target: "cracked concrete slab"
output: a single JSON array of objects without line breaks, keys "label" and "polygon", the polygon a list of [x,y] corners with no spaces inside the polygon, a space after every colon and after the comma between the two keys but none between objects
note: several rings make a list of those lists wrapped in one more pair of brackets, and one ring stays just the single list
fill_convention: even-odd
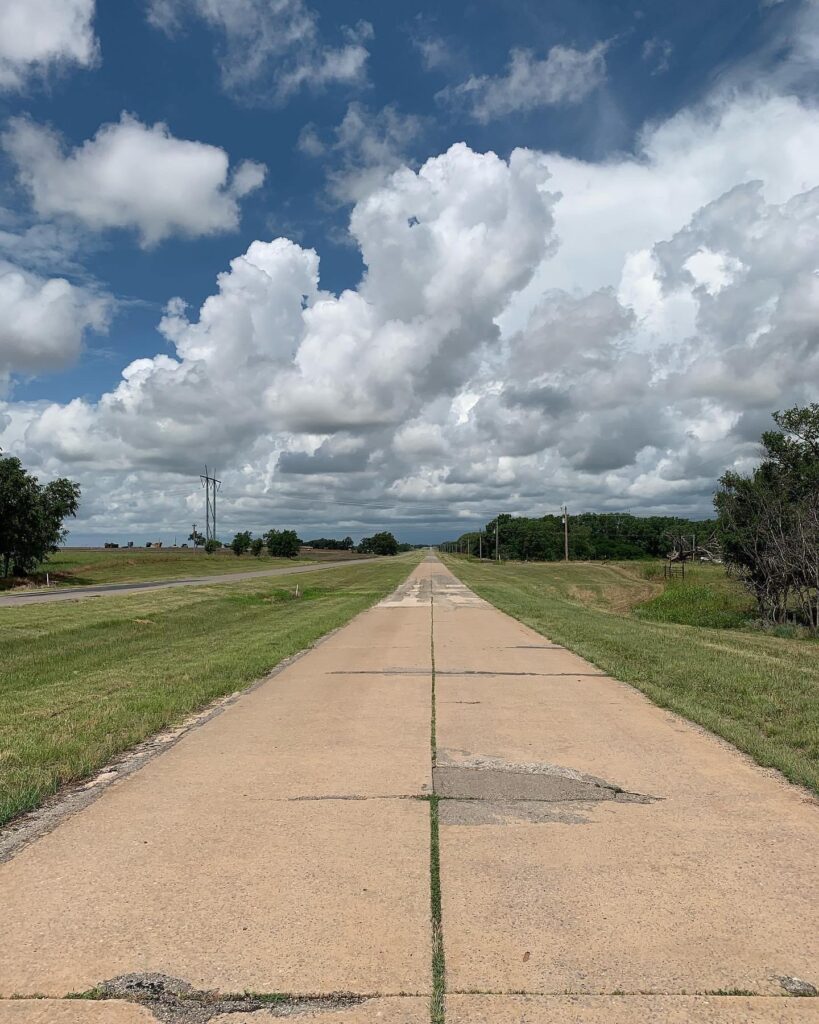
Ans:
[{"label": "cracked concrete slab", "polygon": [[[815,984],[819,978],[819,955],[815,925],[819,894],[819,805],[804,792],[752,764],[729,745],[653,705],[630,687],[593,673],[595,667],[559,650],[537,648],[537,635],[496,610],[465,608],[435,611],[435,667],[538,671],[546,662],[556,670],[569,658],[574,676],[436,675],[437,743],[445,771],[434,776],[448,794],[474,799],[440,801],[442,904],[449,988],[462,991],[601,992],[656,990],[675,993],[732,988],[784,996],[780,978],[791,974]],[[494,770],[500,765],[540,765],[565,772],[545,813],[535,802],[508,798],[535,795],[541,782],[494,777],[489,787],[468,770],[482,764]],[[570,780],[592,777],[630,793],[657,798],[648,805],[617,799],[593,800]]]},{"label": "cracked concrete slab", "polygon": [[382,603],[362,614],[311,652],[310,672],[316,673],[340,668],[339,658],[358,669],[378,668],[419,669],[427,674],[431,670],[430,619],[428,600],[425,606],[401,609],[399,614],[392,608]]},{"label": "cracked concrete slab", "polygon": [[55,832],[27,848],[0,870],[0,949],[0,995],[59,995],[89,989],[106,979],[133,972],[155,972],[183,979],[198,989],[232,992],[427,992],[429,987],[429,833],[427,804],[413,800],[391,800],[234,803],[215,794],[211,802],[166,799],[158,809],[154,797],[174,792],[161,771],[151,779],[145,768],[139,793],[128,783],[113,788],[94,805],[62,824]]},{"label": "cracked concrete slab", "polygon": [[122,1001],[104,1001],[44,999],[0,1000],[0,1024],[156,1024],[156,1019],[147,1008]]},{"label": "cracked concrete slab", "polygon": [[331,658],[335,668],[356,668],[367,633],[412,651],[414,664],[430,646],[429,610],[425,636],[414,613],[388,612],[394,623],[386,623],[376,607],[196,730],[128,778],[114,783],[95,801],[0,866],[0,995],[63,995],[130,972],[157,972],[184,979],[199,989],[312,992],[429,992],[429,813],[427,804],[410,798],[431,789],[429,738],[431,683],[429,675],[392,680],[327,675],[317,656]]},{"label": "cracked concrete slab", "polygon": [[[430,680],[428,676],[403,676],[398,680],[380,676],[312,673],[308,656],[264,686],[242,699],[220,716],[218,728],[206,727],[189,736],[162,760],[175,768],[173,788],[189,797],[221,793],[250,803],[331,793],[367,796],[413,796],[430,790],[429,737]],[[350,665],[348,658],[337,663]]]},{"label": "cracked concrete slab", "polygon": [[448,610],[454,610],[465,607],[491,609],[490,605],[470,590],[450,573],[435,559],[429,560],[425,559],[416,572],[406,583],[399,587],[393,595],[381,603],[381,608],[398,608],[405,609],[439,607]]},{"label": "cracked concrete slab", "polygon": [[[449,609],[443,607],[435,623],[435,650],[436,670],[443,672],[457,672],[461,671],[563,673],[598,671],[583,659],[564,648],[554,644],[528,627],[504,615],[483,601],[480,606],[462,607],[458,616],[445,614]],[[462,636],[464,628],[469,629],[473,642],[465,646]]]},{"label": "cracked concrete slab", "polygon": [[502,825],[443,824],[441,828],[441,863],[448,983],[454,989],[605,992],[654,990],[674,993],[729,988],[783,995],[779,977],[791,974],[814,982],[818,972],[815,923],[815,885],[811,860],[816,854],[795,831],[770,821],[753,832],[713,820],[676,819],[668,800],[647,806],[609,802],[549,805],[587,817],[583,827],[559,820],[541,824],[509,817]]},{"label": "cracked concrete slab", "polygon": [[632,995],[626,996],[560,996],[450,995],[447,1000],[447,1024],[815,1024],[819,1019],[819,1001],[772,997]]},{"label": "cracked concrete slab", "polygon": [[429,986],[429,829],[427,804],[414,800],[234,804],[164,804],[158,815],[152,796],[173,782],[161,776],[135,793],[128,781],[18,855],[0,870],[0,949],[0,994],[56,995],[88,989],[106,979],[133,972],[155,972],[183,979],[197,988],[227,991],[394,991],[425,992]]},{"label": "cracked concrete slab", "polygon": [[[561,676],[599,674],[600,670],[566,649],[552,646],[542,647],[526,644],[513,644],[499,637],[497,643],[483,642],[474,647],[466,647],[457,641],[457,634],[441,644],[437,639],[440,623],[436,624],[436,669],[442,673],[453,674],[480,672],[500,676],[511,674],[534,674],[540,676],[556,675]],[[444,614],[439,617],[444,621]]]}]

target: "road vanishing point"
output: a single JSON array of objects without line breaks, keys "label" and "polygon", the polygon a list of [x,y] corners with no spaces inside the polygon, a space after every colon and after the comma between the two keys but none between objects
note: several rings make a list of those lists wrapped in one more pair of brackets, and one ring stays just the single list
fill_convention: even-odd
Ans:
[{"label": "road vanishing point", "polygon": [[83,800],[28,839],[22,831],[0,868],[0,1024],[263,1023],[281,1017],[324,1024],[643,1024],[816,1024],[819,998],[794,998],[818,983],[819,807],[814,799],[710,734],[649,702],[644,696],[480,600],[430,554],[395,593],[253,688],[181,732],[135,771],[110,770],[85,788]]}]

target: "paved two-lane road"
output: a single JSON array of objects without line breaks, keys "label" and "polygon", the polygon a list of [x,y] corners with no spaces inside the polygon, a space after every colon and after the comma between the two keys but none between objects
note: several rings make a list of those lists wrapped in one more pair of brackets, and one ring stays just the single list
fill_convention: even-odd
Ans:
[{"label": "paved two-lane road", "polygon": [[115,596],[125,593],[149,591],[168,588],[229,583],[261,577],[288,575],[373,562],[371,558],[322,562],[308,565],[299,564],[289,567],[174,579],[124,583],[101,584],[88,586],[66,587],[59,589],[25,590],[0,596],[0,607],[105,596]]}]

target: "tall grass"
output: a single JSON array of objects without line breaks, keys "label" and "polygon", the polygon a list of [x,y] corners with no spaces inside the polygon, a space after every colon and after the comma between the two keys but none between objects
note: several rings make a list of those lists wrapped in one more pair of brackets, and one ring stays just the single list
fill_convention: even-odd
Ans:
[{"label": "tall grass", "polygon": [[671,579],[664,591],[635,609],[635,614],[642,619],[658,622],[669,622],[685,625],[718,628],[736,628],[749,624],[753,611],[753,604],[748,595],[734,587],[716,587],[710,582],[697,582],[693,574],[687,579]]}]

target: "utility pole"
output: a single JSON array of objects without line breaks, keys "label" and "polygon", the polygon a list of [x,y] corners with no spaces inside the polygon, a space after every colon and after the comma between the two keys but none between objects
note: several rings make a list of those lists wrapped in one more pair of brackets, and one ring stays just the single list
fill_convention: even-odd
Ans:
[{"label": "utility pole", "polygon": [[478,540],[479,538],[479,560],[482,560],[482,531],[479,531]]},{"label": "utility pole", "polygon": [[206,464],[204,475],[200,475],[200,479],[206,491],[206,540],[216,539],[217,520],[216,517],[216,495],[221,486],[221,481],[210,475]]},{"label": "utility pole", "polygon": [[569,551],[568,528],[568,512],[567,507],[565,504],[562,508],[564,532],[564,559],[567,563],[569,560]]},{"label": "utility pole", "polygon": [[499,516],[496,516],[495,543],[495,555],[496,561],[500,561],[499,554]]}]

